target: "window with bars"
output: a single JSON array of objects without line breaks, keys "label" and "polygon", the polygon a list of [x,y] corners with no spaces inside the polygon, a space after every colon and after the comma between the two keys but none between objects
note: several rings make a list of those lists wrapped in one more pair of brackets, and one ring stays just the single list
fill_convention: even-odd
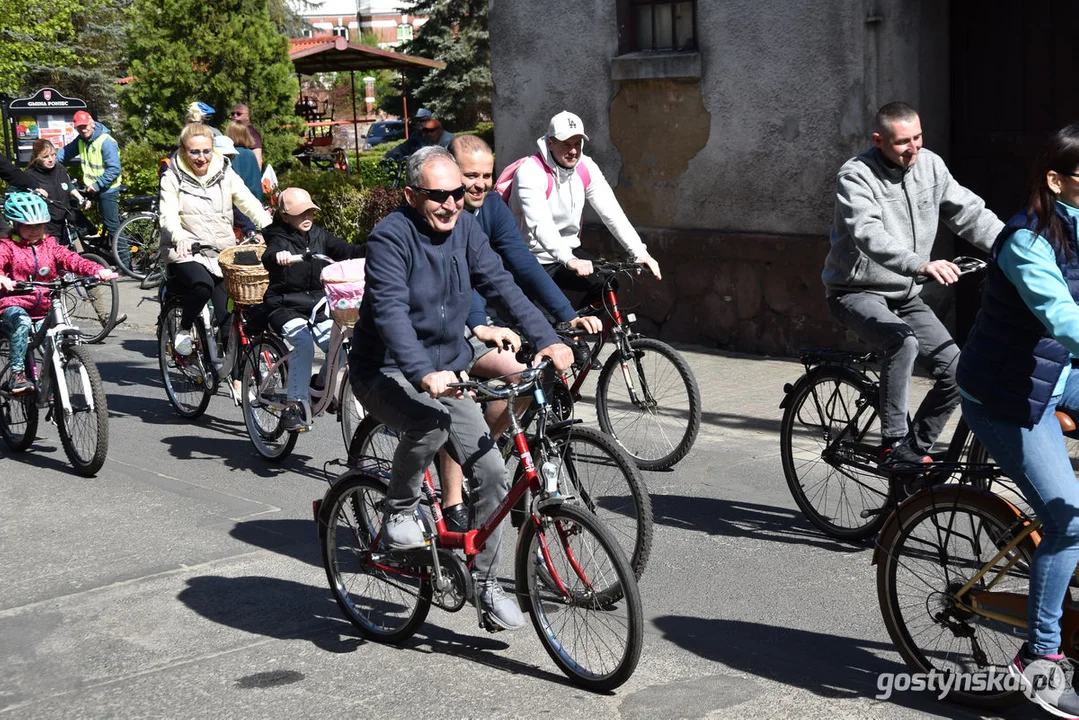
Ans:
[{"label": "window with bars", "polygon": [[413,38],[413,25],[406,23],[397,24],[397,40],[399,43],[404,42],[410,42]]},{"label": "window with bars", "polygon": [[342,37],[346,39],[349,37],[348,28],[344,26],[336,26],[332,28],[332,33],[333,35]]},{"label": "window with bars", "polygon": [[619,5],[623,35],[621,45],[624,52],[652,50],[667,51],[697,50],[696,31],[696,2],[692,0],[623,0]]}]

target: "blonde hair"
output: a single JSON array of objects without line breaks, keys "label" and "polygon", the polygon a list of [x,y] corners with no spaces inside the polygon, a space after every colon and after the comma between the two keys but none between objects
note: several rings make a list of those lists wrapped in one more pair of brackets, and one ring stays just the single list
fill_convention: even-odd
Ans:
[{"label": "blonde hair", "polygon": [[199,123],[190,123],[185,126],[180,133],[178,139],[178,147],[187,148],[190,141],[196,137],[204,137],[210,139],[213,143],[214,136],[213,132],[209,126]]},{"label": "blonde hair", "polygon": [[192,102],[187,106],[185,118],[185,123],[189,124],[196,123],[202,123],[207,116],[200,108],[198,102]]},{"label": "blonde hair", "polygon": [[33,143],[29,166],[34,166],[39,164],[40,158],[51,151],[54,155],[57,149],[52,142],[46,139],[39,139]]},{"label": "blonde hair", "polygon": [[236,146],[250,149],[254,147],[255,141],[246,124],[238,121],[234,121],[229,123],[226,129],[226,133]]}]

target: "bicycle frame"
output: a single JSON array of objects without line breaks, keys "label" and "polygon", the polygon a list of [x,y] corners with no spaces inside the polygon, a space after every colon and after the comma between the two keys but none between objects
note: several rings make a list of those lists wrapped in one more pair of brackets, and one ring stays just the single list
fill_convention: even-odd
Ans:
[{"label": "bicycle frame", "polygon": [[[628,341],[635,336],[629,325],[636,320],[634,313],[623,314],[618,304],[616,292],[608,286],[605,290],[605,303],[592,305],[589,310],[604,310],[603,328],[589,353],[590,362],[576,372],[574,381],[569,388],[574,401],[580,400],[582,387],[594,365],[598,362],[599,354],[613,336],[620,349],[628,356]],[[635,404],[638,402],[635,388],[624,361],[622,371],[631,399]]]},{"label": "bicycle frame", "polygon": [[[61,343],[81,344],[81,331],[70,323],[66,315],[66,308],[55,296],[49,313],[34,332],[28,345],[29,369],[35,379],[36,404],[43,408],[48,406],[50,394],[55,390],[55,397],[58,401],[58,408],[68,416],[73,414],[69,391],[63,370],[62,359],[59,348]],[[37,352],[40,348],[43,364],[53,369],[52,373],[38,371],[45,369],[37,366]],[[79,368],[84,386],[89,386],[89,378],[84,368]],[[92,412],[94,408],[92,395],[88,394],[86,400]],[[56,377],[56,389],[52,387],[52,378]]]}]

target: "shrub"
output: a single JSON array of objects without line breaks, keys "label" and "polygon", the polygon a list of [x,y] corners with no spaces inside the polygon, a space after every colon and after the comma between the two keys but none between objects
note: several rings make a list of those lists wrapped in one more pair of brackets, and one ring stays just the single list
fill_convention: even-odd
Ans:
[{"label": "shrub", "polygon": [[482,139],[493,149],[495,145],[494,130],[494,126],[493,122],[480,122],[474,129],[457,133],[459,135],[465,134],[478,136]]},{"label": "shrub", "polygon": [[400,189],[382,186],[365,189],[363,193],[363,203],[358,222],[359,233],[365,240],[374,226],[401,205],[404,201],[404,192]]},{"label": "shrub", "polygon": [[332,170],[310,169],[296,163],[290,169],[279,176],[279,190],[291,187],[301,187],[309,192],[313,200],[321,209],[315,218],[317,222],[338,237],[352,243],[360,242],[366,237],[366,233],[359,234],[359,220],[363,205],[363,195],[356,178],[346,178],[342,173]]},{"label": "shrub", "polygon": [[159,189],[158,169],[161,158],[167,156],[160,151],[155,149],[146,141],[128,143],[120,148],[121,165],[123,182],[130,187],[129,194],[156,195]]}]

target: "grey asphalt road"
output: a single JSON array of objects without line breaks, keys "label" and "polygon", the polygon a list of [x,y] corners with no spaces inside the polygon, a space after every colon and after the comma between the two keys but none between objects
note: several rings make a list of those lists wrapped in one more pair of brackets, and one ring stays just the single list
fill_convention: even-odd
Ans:
[{"label": "grey asphalt road", "polygon": [[[852,718],[980,717],[912,692],[876,701],[878,674],[903,670],[880,620],[869,549],[835,544],[812,530],[796,510],[784,483],[778,452],[780,388],[801,372],[796,362],[686,350],[704,395],[704,427],[694,452],[671,473],[646,473],[657,519],[653,555],[640,585],[647,624],[644,648],[635,676],[614,694],[593,695],[567,683],[530,629],[492,635],[479,630],[470,607],[455,615],[434,609],[415,637],[400,649],[367,642],[339,615],[321,565],[310,505],[327,487],[324,463],[343,456],[343,442],[334,418],[322,418],[283,465],[269,465],[254,455],[238,412],[224,395],[214,398],[204,419],[188,423],[172,413],[158,378],[151,310],[142,305],[114,336],[92,350],[107,383],[110,415],[110,457],[99,476],[88,480],[70,473],[54,427],[44,424],[30,453],[0,453],[0,718],[297,718],[336,716],[395,718],[743,718],[747,717]],[[1006,717],[1033,717],[1029,705]]]}]

